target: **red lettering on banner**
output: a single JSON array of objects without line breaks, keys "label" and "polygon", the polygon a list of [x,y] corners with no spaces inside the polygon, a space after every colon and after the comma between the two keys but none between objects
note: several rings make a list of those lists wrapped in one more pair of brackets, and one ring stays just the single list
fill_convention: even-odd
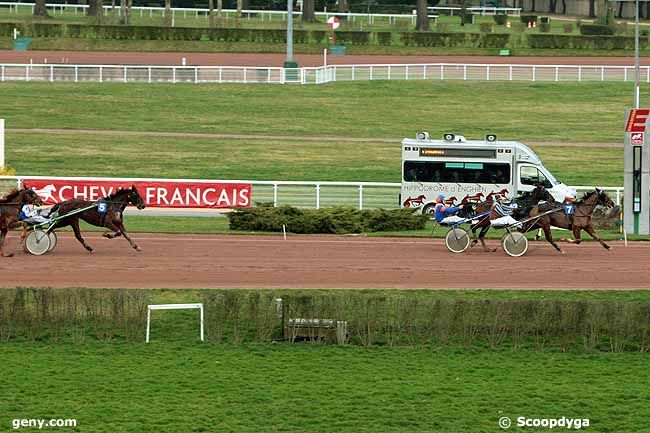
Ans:
[{"label": "red lettering on banner", "polygon": [[128,188],[135,185],[148,207],[192,208],[207,208],[250,207],[252,188],[250,184],[178,182],[136,182],[103,180],[99,181],[81,180],[53,180],[45,179],[31,180],[27,179],[22,183],[27,187],[34,188],[45,204],[50,205],[72,199],[83,199],[93,201],[103,198],[115,192],[120,188]]},{"label": "red lettering on banner", "polygon": [[631,109],[626,126],[626,132],[645,132],[647,119],[650,114],[650,109]]}]

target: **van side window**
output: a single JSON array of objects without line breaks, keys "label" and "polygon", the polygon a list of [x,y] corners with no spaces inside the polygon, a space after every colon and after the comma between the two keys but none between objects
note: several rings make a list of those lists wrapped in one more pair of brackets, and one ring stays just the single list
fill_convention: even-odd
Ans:
[{"label": "van side window", "polygon": [[403,169],[403,180],[409,182],[457,183],[480,183],[501,184],[506,185],[510,183],[510,165],[506,163],[461,162],[440,162],[418,161],[405,161]]},{"label": "van side window", "polygon": [[534,166],[521,166],[520,171],[520,183],[524,185],[529,185],[534,186],[539,184],[543,184],[547,188],[551,188],[553,187],[549,180]]}]

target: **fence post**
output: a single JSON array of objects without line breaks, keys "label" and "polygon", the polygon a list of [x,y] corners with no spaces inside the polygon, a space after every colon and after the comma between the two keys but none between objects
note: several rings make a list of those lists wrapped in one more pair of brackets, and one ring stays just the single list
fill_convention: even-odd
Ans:
[{"label": "fence post", "polygon": [[441,64],[440,67],[440,79],[443,80],[444,80],[444,65]]},{"label": "fence post", "polygon": [[513,79],[513,69],[512,65],[509,65],[509,80],[512,81]]},{"label": "fence post", "polygon": [[392,66],[388,65],[388,80],[392,79],[391,78],[391,67]]},{"label": "fence post", "polygon": [[604,66],[601,66],[601,81],[604,81]]},{"label": "fence post", "polygon": [[176,67],[172,67],[172,73],[173,71],[172,78],[172,83],[175,84],[176,82]]},{"label": "fence post", "polygon": [[467,64],[463,65],[463,79],[466,80],[467,80],[467,65],[465,65]]},{"label": "fence post", "polygon": [[[74,78],[75,83],[78,82],[78,66],[76,66],[74,67],[75,75],[75,80]],[[75,10],[76,12],[76,7]]]},{"label": "fence post", "polygon": [[194,70],[194,82],[195,84],[198,83],[198,67],[195,67]]},{"label": "fence post", "polygon": [[627,80],[628,72],[627,67],[624,67],[624,81],[627,82]]},{"label": "fence post", "polygon": [[555,81],[558,82],[559,80],[559,68],[557,65],[555,68]]},{"label": "fence post", "polygon": [[582,76],[582,68],[580,65],[578,68],[578,81],[581,82]]},{"label": "fence post", "polygon": [[423,79],[426,80],[426,73],[427,67],[426,63],[423,67]]},{"label": "fence post", "polygon": [[316,209],[320,209],[320,188],[321,190],[320,184],[316,184]]},{"label": "fence post", "polygon": [[152,68],[150,67],[148,67],[148,83],[151,83],[152,81]]},{"label": "fence post", "polygon": [[123,80],[125,84],[126,82],[127,84],[127,66],[124,66]]},{"label": "fence post", "polygon": [[362,210],[363,208],[363,186],[361,183],[359,186],[359,209]]},{"label": "fence post", "polygon": [[245,67],[244,66],[243,71],[244,83],[247,83],[247,68]]},{"label": "fence post", "polygon": [[99,66],[99,82],[102,83],[103,81],[103,67],[101,66]]},{"label": "fence post", "polygon": [[370,80],[373,80],[373,67],[371,64],[370,69]]},{"label": "fence post", "polygon": [[50,77],[49,81],[52,82],[54,81],[54,72],[53,70],[54,66],[52,65],[50,65]]},{"label": "fence post", "polygon": [[356,80],[355,79],[355,67],[353,64],[352,69],[352,81]]},{"label": "fence post", "polygon": [[621,194],[619,193],[621,193],[620,189],[617,189],[616,192],[616,204],[620,206],[621,202],[620,199]]},{"label": "fence post", "polygon": [[277,207],[278,205],[278,184],[273,184],[273,199],[274,207]]},{"label": "fence post", "polygon": [[536,68],[537,67],[533,66],[532,75],[532,81],[536,81]]},{"label": "fence post", "polygon": [[406,80],[410,79],[407,77],[409,77],[408,74],[409,69],[408,65],[406,65],[405,70]]},{"label": "fence post", "polygon": [[5,80],[5,67],[6,66],[2,65],[0,73],[0,81],[4,82]]},{"label": "fence post", "polygon": [[26,66],[25,69],[25,79],[26,81],[30,81],[29,70],[30,66]]},{"label": "fence post", "polygon": [[487,65],[486,70],[486,80],[489,81],[490,79],[490,67],[491,66]]}]

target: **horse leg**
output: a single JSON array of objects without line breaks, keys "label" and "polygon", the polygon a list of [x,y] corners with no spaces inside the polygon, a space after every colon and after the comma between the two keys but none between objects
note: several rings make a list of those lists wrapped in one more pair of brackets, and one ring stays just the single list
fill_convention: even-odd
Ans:
[{"label": "horse leg", "polygon": [[534,239],[536,240],[534,241],[539,241],[541,239],[542,233],[542,229],[540,228],[538,228],[537,234],[536,234]]},{"label": "horse leg", "polygon": [[481,232],[479,234],[479,239],[485,252],[495,252],[497,248],[492,249],[488,248],[486,244],[484,239],[486,234],[489,230],[490,229],[490,225],[486,225],[486,226],[482,228]]},{"label": "horse leg", "polygon": [[591,225],[586,226],[584,229],[589,235],[600,243],[605,249],[610,250],[611,247],[600,238]]},{"label": "horse leg", "polygon": [[557,251],[563,254],[564,254],[564,252],[553,240],[550,225],[545,225],[542,227],[544,232],[545,238]]},{"label": "horse leg", "polygon": [[89,253],[93,253],[93,248],[88,245],[83,238],[82,239],[81,232],[79,226],[79,220],[78,218],[71,221],[70,224],[73,230],[75,237],[84,247]]},{"label": "horse leg", "polygon": [[118,237],[122,235],[123,234],[118,231],[114,231],[116,232],[107,232],[102,235],[104,237],[111,239]]},{"label": "horse leg", "polygon": [[3,257],[12,257],[13,255],[14,254],[10,253],[5,254],[3,250],[4,241],[5,241],[8,232],[8,228],[4,228],[0,229],[0,256]]},{"label": "horse leg", "polygon": [[112,230],[113,230],[123,236],[130,243],[131,247],[137,251],[142,251],[137,245],[130,237],[126,231],[122,222],[120,221],[112,221],[107,224],[107,227]]}]

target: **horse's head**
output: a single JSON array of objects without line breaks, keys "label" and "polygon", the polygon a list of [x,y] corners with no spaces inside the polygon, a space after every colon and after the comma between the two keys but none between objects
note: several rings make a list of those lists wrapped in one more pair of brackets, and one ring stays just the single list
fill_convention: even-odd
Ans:
[{"label": "horse's head", "polygon": [[38,206],[43,204],[41,199],[39,195],[31,188],[27,188],[20,191],[20,196],[19,194],[21,204],[32,204]]},{"label": "horse's head", "polygon": [[596,187],[595,192],[598,196],[597,197],[597,204],[600,205],[604,206],[608,208],[614,208],[616,205],[612,199],[607,195],[605,191],[601,190],[597,188]]},{"label": "horse's head", "polygon": [[541,184],[538,184],[535,188],[530,195],[531,203],[536,204],[541,201],[550,202],[555,202],[555,200],[551,193]]},{"label": "horse's head", "polygon": [[132,185],[132,186],[129,191],[128,199],[130,203],[134,205],[139,209],[141,210],[145,208],[145,202],[144,200],[139,193],[135,185]]}]

